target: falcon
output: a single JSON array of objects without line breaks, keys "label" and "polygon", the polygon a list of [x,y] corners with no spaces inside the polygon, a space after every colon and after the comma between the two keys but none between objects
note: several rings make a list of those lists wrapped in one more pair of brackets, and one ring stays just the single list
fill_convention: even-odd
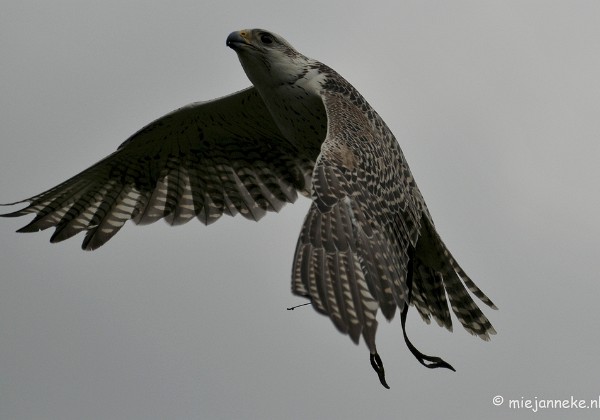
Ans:
[{"label": "falcon", "polygon": [[296,200],[299,193],[313,200],[298,238],[292,269],[292,293],[308,298],[315,310],[329,317],[337,329],[357,343],[362,336],[369,350],[370,361],[382,385],[388,388],[382,361],[375,344],[378,310],[389,322],[399,310],[405,342],[411,352],[425,367],[455,369],[443,359],[421,353],[409,340],[405,327],[408,309],[412,304],[427,324],[432,318],[440,325],[452,331],[451,309],[466,331],[487,341],[495,331],[470,294],[492,308],[497,308],[463,271],[440,237],[396,139],[384,121],[353,86],[327,65],[302,55],[280,36],[260,28],[231,32],[225,44],[235,51],[252,87],[215,100],[188,104],[150,123],[121,144],[114,153],[52,189],[11,205],[27,203],[26,207],[2,216],[13,217],[34,213],[35,218],[18,232],[33,232],[55,227],[51,242],[59,242],[85,231],[82,248],[91,251],[108,242],[130,218],[135,224],[147,224],[162,219],[175,226],[196,218],[206,225],[217,221],[223,214],[255,220]]}]

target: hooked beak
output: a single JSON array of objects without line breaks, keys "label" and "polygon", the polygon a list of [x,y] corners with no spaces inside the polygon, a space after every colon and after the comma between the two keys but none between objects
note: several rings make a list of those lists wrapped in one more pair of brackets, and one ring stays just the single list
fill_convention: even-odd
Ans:
[{"label": "hooked beak", "polygon": [[226,45],[234,50],[236,50],[244,46],[249,44],[247,37],[246,32],[242,31],[234,31],[227,37],[226,41]]}]

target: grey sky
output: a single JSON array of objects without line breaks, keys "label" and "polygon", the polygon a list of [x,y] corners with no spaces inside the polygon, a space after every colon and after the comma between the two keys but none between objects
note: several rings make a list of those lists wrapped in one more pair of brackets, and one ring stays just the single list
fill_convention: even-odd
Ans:
[{"label": "grey sky", "polygon": [[[122,141],[146,123],[186,103],[218,97],[250,85],[234,53],[224,45],[231,30],[261,26],[281,34],[303,53],[327,63],[355,85],[386,121],[399,140],[444,240],[468,273],[501,310],[485,310],[499,334],[486,344],[456,326],[454,334],[423,323],[413,309],[407,327],[413,342],[425,353],[441,356],[457,368],[457,373],[422,368],[404,346],[399,319],[379,323],[378,342],[391,390],[382,389],[368,362],[368,351],[337,332],[329,320],[306,307],[289,313],[285,307],[303,302],[289,293],[292,254],[308,202],[304,198],[257,223],[230,217],[208,227],[194,221],[174,229],[161,222],[141,228],[129,224],[104,247],[91,253],[80,250],[81,236],[57,245],[48,244],[50,233],[15,234],[27,219],[0,219],[0,419],[20,419],[391,418],[526,418],[532,411],[491,404],[497,394],[507,399],[597,399],[600,394],[598,280],[600,221],[600,77],[600,3],[593,1],[431,1],[345,2],[343,9],[321,1],[204,1],[120,2],[4,1],[0,15],[0,138],[0,203],[29,197],[61,182],[113,151]],[[596,418],[600,409],[545,410],[542,418]]]}]

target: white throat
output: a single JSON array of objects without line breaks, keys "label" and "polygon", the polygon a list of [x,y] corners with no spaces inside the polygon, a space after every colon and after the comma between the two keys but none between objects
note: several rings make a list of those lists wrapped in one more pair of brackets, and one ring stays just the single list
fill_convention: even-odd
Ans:
[{"label": "white throat", "polygon": [[317,69],[312,68],[300,77],[296,76],[296,80],[287,83],[259,85],[255,85],[266,104],[273,118],[284,136],[292,143],[302,149],[304,144],[312,148],[316,143],[321,144],[325,138],[327,130],[327,118],[321,95],[322,82],[325,76],[319,73]]}]

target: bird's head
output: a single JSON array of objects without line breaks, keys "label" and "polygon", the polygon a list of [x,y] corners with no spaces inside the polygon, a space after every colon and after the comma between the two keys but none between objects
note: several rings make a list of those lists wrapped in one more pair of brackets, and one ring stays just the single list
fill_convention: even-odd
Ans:
[{"label": "bird's head", "polygon": [[287,41],[277,34],[261,29],[246,29],[233,32],[227,37],[226,44],[236,52],[246,74],[253,84],[258,87],[272,87],[288,83],[293,83],[305,74],[309,65],[312,61],[294,49]]}]

